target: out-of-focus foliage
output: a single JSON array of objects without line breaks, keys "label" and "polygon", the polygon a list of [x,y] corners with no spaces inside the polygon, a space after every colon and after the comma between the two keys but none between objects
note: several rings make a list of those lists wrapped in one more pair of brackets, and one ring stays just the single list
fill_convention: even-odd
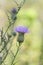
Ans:
[{"label": "out-of-focus foliage", "polygon": [[30,20],[28,19],[33,19],[33,20],[37,18],[38,16],[38,15],[35,9],[31,8],[27,9],[21,10],[19,14],[18,13],[18,17],[27,19]]},{"label": "out-of-focus foliage", "polygon": [[[25,36],[25,40],[24,43],[22,45],[21,48],[17,56],[15,63],[17,61],[16,65],[38,65],[39,62],[39,56],[40,56],[40,47],[41,47],[41,34],[40,34],[40,31],[41,31],[41,23],[40,23],[40,18],[39,17],[43,18],[41,16],[39,16],[41,12],[43,6],[43,0],[26,0],[26,2],[19,12],[17,16],[18,17],[16,23],[15,23],[15,27],[19,25],[23,25],[29,27],[29,29],[30,30],[29,33],[26,34]],[[14,4],[14,2],[12,0],[0,0],[1,4],[0,4],[0,7],[3,7],[1,8],[0,12],[2,12],[2,13],[0,13],[0,15],[1,17],[0,18],[4,18],[4,19],[0,19],[0,23],[2,23],[0,24],[1,27],[1,24],[3,25],[3,20],[5,21],[5,20],[8,21],[7,18],[6,18],[7,16],[5,15],[5,12],[3,12],[3,8],[5,10],[7,9],[7,10],[10,10],[12,8],[16,6],[17,7],[16,4]],[[12,54],[8,54],[7,58],[6,58],[5,62],[7,65],[11,65],[9,64],[10,63],[13,57],[12,57]],[[16,39],[14,39],[11,50],[13,51],[14,54],[16,49]],[[5,28],[8,23],[5,22],[6,24],[5,24]],[[3,3],[4,2],[4,3]],[[41,3],[42,3],[42,4]],[[13,4],[13,5],[12,4]],[[1,11],[2,10],[2,11]],[[10,61],[9,61],[10,60]]]}]

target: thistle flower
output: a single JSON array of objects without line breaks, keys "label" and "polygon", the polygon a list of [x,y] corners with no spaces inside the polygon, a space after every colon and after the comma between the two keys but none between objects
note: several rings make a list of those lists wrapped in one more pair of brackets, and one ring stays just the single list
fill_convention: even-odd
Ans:
[{"label": "thistle flower", "polygon": [[19,33],[27,33],[28,32],[28,28],[24,26],[20,26],[16,27],[15,31]]},{"label": "thistle flower", "polygon": [[[15,28],[15,31],[19,33],[18,36],[17,41],[20,43],[22,43],[24,40],[24,34],[28,32],[28,28],[23,26],[19,26]],[[19,45],[20,45],[21,44],[19,44]]]},{"label": "thistle flower", "polygon": [[18,9],[14,8],[10,11],[14,14],[17,14],[17,10]]},{"label": "thistle flower", "polygon": [[15,8],[14,7],[11,11],[11,16],[12,20],[16,20],[17,18],[16,13],[17,15],[17,9]]}]

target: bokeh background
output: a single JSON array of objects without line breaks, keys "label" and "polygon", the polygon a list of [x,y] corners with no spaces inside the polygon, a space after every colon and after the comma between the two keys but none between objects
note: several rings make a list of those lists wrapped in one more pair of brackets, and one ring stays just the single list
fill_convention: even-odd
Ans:
[{"label": "bokeh background", "polygon": [[[16,65],[39,65],[40,59],[41,50],[40,52],[41,48],[41,44],[43,43],[43,33],[42,35],[43,29],[43,0],[26,0],[25,4],[23,6],[19,12],[17,16],[17,19],[15,24],[14,25],[15,27],[19,25],[27,26],[29,30],[29,33],[25,34],[25,39],[23,43],[17,56],[15,61],[16,63]],[[5,12],[6,10],[10,10],[14,7],[17,7],[13,0],[0,0],[0,30],[3,26],[4,30],[5,31],[8,25],[8,23],[7,20],[8,22],[7,16]],[[13,58],[11,53],[9,53],[5,61],[5,63],[6,65],[10,65],[12,58]],[[16,47],[16,42],[17,44],[16,38],[14,38],[11,49],[13,52],[14,54],[17,48]],[[19,2],[19,0],[18,0],[18,4]],[[42,58],[42,60],[43,60],[43,59]],[[43,65],[43,64],[42,63],[42,65]]]}]

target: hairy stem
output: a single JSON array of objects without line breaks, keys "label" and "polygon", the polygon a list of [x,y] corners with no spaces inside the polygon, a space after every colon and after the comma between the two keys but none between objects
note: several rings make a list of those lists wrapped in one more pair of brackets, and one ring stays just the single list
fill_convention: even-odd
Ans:
[{"label": "hairy stem", "polygon": [[13,65],[17,55],[19,51],[20,45],[17,49],[17,50],[15,54],[14,56],[13,54],[14,58],[12,61],[11,65]]}]

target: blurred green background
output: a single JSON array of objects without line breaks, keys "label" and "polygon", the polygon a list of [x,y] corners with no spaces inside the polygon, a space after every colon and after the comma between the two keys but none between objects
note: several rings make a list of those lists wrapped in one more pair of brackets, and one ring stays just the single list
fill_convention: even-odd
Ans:
[{"label": "blurred green background", "polygon": [[[42,19],[43,14],[42,16],[43,12],[43,0],[26,0],[25,4],[23,6],[19,12],[17,16],[17,21],[16,19],[15,27],[19,25],[27,26],[29,30],[29,33],[25,34],[25,39],[18,54],[15,61],[16,63],[17,61],[16,65],[38,65],[39,63],[39,59],[41,46],[42,40],[41,33],[42,25],[43,17]],[[13,1],[14,0],[0,0],[0,28],[4,27],[4,29],[6,29],[8,24],[7,22],[8,20],[6,15],[5,12],[6,9],[9,10],[13,8],[14,6],[15,8],[15,5]],[[12,54],[9,53],[5,61],[5,63],[6,65],[10,65],[11,62],[13,57],[12,58]],[[17,44],[16,38],[14,38],[13,43],[11,49],[13,52],[14,54],[17,48],[16,47],[16,42]]]}]

